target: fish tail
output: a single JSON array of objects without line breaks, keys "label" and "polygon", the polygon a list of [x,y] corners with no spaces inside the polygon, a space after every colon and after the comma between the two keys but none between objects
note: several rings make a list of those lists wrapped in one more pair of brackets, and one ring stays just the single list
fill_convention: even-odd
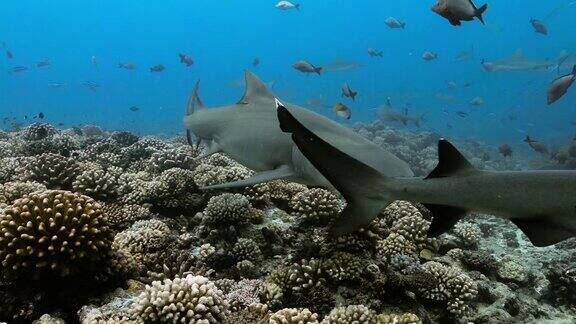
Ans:
[{"label": "fish tail", "polygon": [[484,4],[479,8],[476,9],[476,17],[480,20],[482,24],[485,24],[482,14],[488,9],[488,4]]},{"label": "fish tail", "polygon": [[297,3],[293,5],[295,6],[294,7],[298,10],[300,10],[300,5],[301,4]]},{"label": "fish tail", "polygon": [[576,63],[573,67],[571,75],[572,74],[576,79]]},{"label": "fish tail", "polygon": [[315,72],[319,75],[321,75],[322,67],[316,67],[314,68],[314,72]]}]

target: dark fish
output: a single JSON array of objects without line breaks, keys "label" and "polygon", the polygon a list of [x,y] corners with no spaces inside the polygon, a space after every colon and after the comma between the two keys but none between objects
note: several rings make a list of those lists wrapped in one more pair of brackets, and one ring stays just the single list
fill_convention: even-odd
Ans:
[{"label": "dark fish", "polygon": [[468,115],[469,114],[463,111],[457,111],[456,113],[459,117],[464,118],[466,118]]},{"label": "dark fish", "polygon": [[37,119],[36,118],[40,119],[44,119],[45,117],[44,113],[43,112],[39,112],[38,114],[33,117],[33,119]]},{"label": "dark fish", "polygon": [[382,57],[383,57],[383,51],[379,51],[373,48],[369,48],[368,50],[368,54],[372,57],[377,57],[375,56]]},{"label": "dark fish", "polygon": [[352,98],[352,100],[355,100],[355,97],[358,93],[352,90],[348,84],[349,83],[344,83],[341,89],[342,91],[342,96]]},{"label": "dark fish", "polygon": [[431,7],[432,11],[447,19],[452,26],[460,26],[462,21],[472,21],[476,17],[484,24],[482,14],[487,10],[488,6],[486,3],[479,8],[476,7],[472,0],[438,0],[438,2]]},{"label": "dark fish", "polygon": [[568,160],[569,159],[568,152],[561,150],[559,150],[552,153],[551,154],[551,158],[560,164],[565,164]]},{"label": "dark fish", "polygon": [[536,33],[539,33],[544,35],[548,35],[548,31],[546,26],[542,21],[532,18],[530,19],[530,23],[534,29]]},{"label": "dark fish", "polygon": [[456,62],[462,62],[469,61],[474,59],[474,47],[473,47],[468,51],[463,51],[458,54],[455,59]]},{"label": "dark fish", "polygon": [[192,57],[189,55],[181,53],[179,53],[180,62],[184,64],[188,67],[192,66],[194,62],[193,61]]},{"label": "dark fish", "polygon": [[132,70],[136,69],[136,65],[132,63],[119,63],[118,66],[118,68],[123,68],[128,70]]},{"label": "dark fish", "polygon": [[82,81],[80,84],[85,87],[92,91],[97,91],[100,86],[100,85],[94,82],[90,81]]},{"label": "dark fish", "polygon": [[257,58],[254,58],[252,62],[252,66],[256,67],[257,66],[261,63],[260,62],[259,58],[255,57]]},{"label": "dark fish", "polygon": [[431,61],[437,59],[438,55],[436,53],[428,51],[425,51],[422,55],[422,59],[426,61]]},{"label": "dark fish", "polygon": [[51,65],[50,61],[47,59],[45,59],[36,63],[36,67],[40,68],[45,67],[47,67]]},{"label": "dark fish", "polygon": [[513,151],[510,145],[506,144],[503,144],[499,146],[499,153],[503,155],[501,156],[507,157],[511,157],[513,152]]},{"label": "dark fish", "polygon": [[12,53],[7,47],[5,43],[3,41],[2,45],[3,43],[3,48],[5,51],[6,56],[8,59],[12,59],[13,58],[13,54]]},{"label": "dark fish", "polygon": [[548,88],[547,93],[547,101],[548,105],[553,103],[560,99],[565,94],[576,79],[576,64],[573,67],[572,73],[562,76],[558,78],[551,82]]},{"label": "dark fish", "polygon": [[322,69],[322,67],[317,67],[308,62],[303,60],[300,60],[296,62],[291,66],[297,70],[304,73],[316,73],[320,76]]},{"label": "dark fish", "polygon": [[58,88],[63,88],[65,85],[65,83],[57,82],[52,82],[47,85],[51,88],[57,89]]},{"label": "dark fish", "polygon": [[13,67],[10,71],[10,73],[20,73],[25,71],[29,69],[25,66],[15,66],[17,67]]},{"label": "dark fish", "polygon": [[548,154],[548,149],[546,145],[538,141],[531,139],[527,134],[526,137],[524,140],[534,151],[539,153],[542,154]]},{"label": "dark fish", "polygon": [[140,109],[139,107],[135,106],[131,106],[129,109],[130,111],[135,112],[139,111]]},{"label": "dark fish", "polygon": [[165,66],[161,64],[157,64],[159,65],[152,66],[150,69],[150,72],[161,72],[165,70]]},{"label": "dark fish", "polygon": [[388,17],[387,19],[386,17],[385,24],[390,28],[395,29],[399,28],[404,29],[406,25],[406,23],[400,21],[394,17]]}]

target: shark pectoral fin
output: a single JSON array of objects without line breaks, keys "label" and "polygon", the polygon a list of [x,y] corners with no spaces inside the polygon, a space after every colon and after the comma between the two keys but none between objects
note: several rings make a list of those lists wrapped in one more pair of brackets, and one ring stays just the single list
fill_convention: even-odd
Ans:
[{"label": "shark pectoral fin", "polygon": [[533,218],[525,219],[516,218],[511,220],[530,240],[534,246],[540,247],[552,245],[571,237],[576,236],[575,232],[556,224],[547,221],[542,217],[537,217]]},{"label": "shark pectoral fin", "polygon": [[446,232],[452,228],[467,212],[466,210],[452,206],[431,204],[424,204],[425,207],[432,213],[433,217],[430,227],[428,231],[428,237],[436,237]]},{"label": "shark pectoral fin", "polygon": [[[219,144],[213,141],[209,141],[211,142],[206,143],[206,150],[196,158],[199,160],[202,159],[216,153],[219,153],[223,151]],[[197,145],[198,145],[202,144],[198,140]]]},{"label": "shark pectoral fin", "polygon": [[238,188],[245,187],[269,181],[288,178],[294,176],[294,173],[290,167],[284,165],[272,170],[259,172],[250,177],[246,179],[209,186],[199,188],[202,190],[218,189],[233,188]]},{"label": "shark pectoral fin", "polygon": [[341,214],[332,224],[329,231],[331,236],[338,236],[356,231],[370,223],[380,212],[382,210],[392,202],[387,200],[366,198],[361,201],[347,203],[348,204]]}]

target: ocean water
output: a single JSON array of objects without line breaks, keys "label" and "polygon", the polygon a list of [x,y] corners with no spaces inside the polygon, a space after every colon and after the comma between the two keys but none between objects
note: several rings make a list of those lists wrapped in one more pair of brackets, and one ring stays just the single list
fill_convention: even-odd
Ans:
[{"label": "ocean water", "polygon": [[[416,313],[423,322],[444,323],[473,321],[479,323],[574,323],[576,299],[576,250],[573,238],[555,247],[536,248],[516,227],[501,219],[488,216],[471,217],[438,241],[428,240],[397,247],[389,227],[407,235],[403,226],[428,228],[431,217],[421,205],[393,204],[370,229],[376,233],[369,239],[356,232],[339,245],[326,240],[327,217],[337,217],[346,201],[334,191],[289,184],[205,192],[197,187],[247,178],[251,171],[222,155],[202,160],[197,149],[185,146],[184,112],[194,84],[200,79],[199,97],[208,108],[235,104],[243,95],[246,69],[258,76],[278,99],[307,108],[356,131],[406,162],[418,177],[425,175],[436,165],[436,139],[449,138],[475,166],[491,170],[576,169],[576,89],[571,89],[556,103],[547,105],[547,88],[554,79],[569,73],[576,62],[576,0],[523,1],[517,0],[489,1],[483,24],[476,19],[456,28],[431,10],[434,1],[411,0],[395,1],[299,1],[300,9],[278,10],[275,1],[203,0],[125,1],[97,0],[1,0],[0,9],[0,128],[8,134],[0,136],[0,204],[4,218],[26,193],[38,201],[54,199],[53,194],[32,194],[38,190],[65,190],[88,196],[103,205],[113,224],[104,245],[127,259],[112,259],[119,268],[92,267],[87,276],[78,276],[86,265],[56,256],[65,265],[55,273],[13,276],[18,268],[0,267],[0,297],[10,301],[0,306],[0,322],[30,322],[47,313],[70,322],[92,323],[96,320],[150,322],[174,318],[150,315],[143,287],[158,278],[174,280],[192,273],[205,279],[188,279],[218,290],[216,308],[197,318],[213,318],[212,323],[275,323],[289,307],[312,323],[319,323],[302,309],[306,308],[329,324],[328,315],[335,306],[362,305],[375,314]],[[395,274],[413,267],[438,276],[442,292],[460,284],[465,287],[461,295],[441,295]],[[533,63],[549,62],[546,68],[491,72],[484,69],[482,62],[500,62],[522,51],[521,59]],[[419,126],[379,120],[379,114],[388,99],[396,111],[424,117]],[[318,290],[280,284],[282,275],[305,273]],[[546,145],[550,153],[566,152],[568,162],[560,160],[557,154],[539,154],[523,141],[528,136]],[[299,72],[291,65],[301,59],[323,68],[322,74]],[[338,101],[349,107],[353,116],[347,121],[332,111]],[[111,144],[110,139],[124,130],[140,137],[126,142]],[[58,278],[21,293],[27,279]],[[537,34],[529,22],[532,17],[545,23],[549,35]],[[82,289],[56,293],[63,277]],[[344,82],[359,93],[354,101],[341,95]],[[392,16],[406,24],[405,28],[391,29],[383,21]],[[105,130],[94,137],[80,130],[92,124]],[[0,262],[9,255],[12,247],[0,241]],[[506,159],[498,150],[502,144],[510,145],[514,156]],[[179,61],[178,53],[190,55],[194,63],[187,67]],[[107,270],[120,272],[119,277],[101,279]],[[426,50],[438,55],[430,62],[421,57]],[[369,47],[383,52],[383,57],[369,57]],[[461,62],[457,56],[467,50],[474,56]],[[409,213],[411,225],[395,224]],[[144,240],[142,251],[131,245],[133,241]],[[137,65],[133,71],[119,67],[120,63]],[[0,223],[1,233],[9,233],[8,222]],[[159,63],[166,67],[161,73],[150,70]],[[221,218],[229,212],[243,221]],[[479,107],[469,103],[477,97],[484,101]],[[252,211],[251,217],[236,214],[245,209]],[[35,66],[42,60],[49,60],[49,67]],[[92,306],[103,314],[87,315]],[[282,291],[282,297],[272,298],[276,288]],[[125,270],[132,261],[138,269]],[[34,259],[17,264],[42,263]],[[258,303],[258,312],[247,306]],[[92,91],[85,83],[98,85]],[[133,226],[138,220],[150,223]],[[26,71],[13,71],[23,65]]]}]

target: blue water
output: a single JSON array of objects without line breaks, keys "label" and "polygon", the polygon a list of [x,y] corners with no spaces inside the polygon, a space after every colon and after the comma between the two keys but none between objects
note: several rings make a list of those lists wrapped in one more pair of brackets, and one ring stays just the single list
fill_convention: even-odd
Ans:
[{"label": "blue water", "polygon": [[[367,0],[363,1],[301,1],[301,10],[281,11],[274,8],[275,1],[189,0],[185,1],[35,0],[2,0],[0,4],[0,38],[15,55],[11,61],[2,53],[0,66],[0,118],[11,116],[28,123],[23,116],[44,112],[47,121],[66,125],[95,124],[112,129],[126,129],[142,134],[177,134],[182,132],[182,117],[187,96],[195,80],[202,79],[201,97],[209,107],[235,103],[242,94],[243,69],[251,69],[265,81],[274,81],[273,91],[284,100],[304,105],[311,98],[322,96],[325,105],[331,106],[340,100],[353,109],[353,118],[347,123],[374,120],[375,110],[388,97],[401,108],[408,103],[413,114],[425,113],[426,120],[422,127],[453,137],[470,138],[497,143],[505,142],[520,143],[526,134],[553,143],[562,143],[574,135],[576,88],[550,108],[546,104],[546,85],[556,77],[556,71],[539,72],[488,73],[481,68],[480,59],[501,59],[521,47],[528,58],[555,58],[563,48],[576,54],[576,42],[574,38],[576,6],[567,1],[491,1],[485,17],[486,27],[474,20],[456,28],[430,10],[433,1],[410,0],[396,1]],[[321,66],[338,58],[362,64],[361,68],[343,72],[328,72],[322,75],[303,75],[290,66],[299,58]],[[536,34],[528,22],[531,17],[544,19],[550,31],[548,37]],[[345,81],[359,93],[356,103],[340,96],[340,87]],[[391,30],[383,22],[389,15],[407,23],[406,30]],[[475,60],[454,64],[455,55],[472,47],[475,51]],[[178,52],[189,53],[196,63],[188,68],[178,62]],[[434,98],[438,92],[459,97],[460,103],[449,104]],[[438,61],[424,62],[420,56],[426,49],[438,53]],[[370,58],[366,52],[370,46],[384,51],[384,59]],[[468,101],[480,95],[487,104],[479,108],[468,107]],[[80,85],[83,80],[99,83],[101,88],[93,92]],[[133,71],[118,69],[118,62],[131,62],[139,66]],[[9,68],[25,64],[30,70],[17,74],[8,74]],[[49,68],[39,69],[33,65],[46,57],[53,63]],[[162,63],[167,69],[161,73],[150,73],[149,67]],[[453,80],[459,85],[455,91],[447,90],[445,80]],[[47,85],[51,82],[66,82],[65,88],[53,89]],[[457,110],[469,112],[469,117],[461,118],[454,115]],[[329,108],[318,108],[320,112],[335,119]],[[92,55],[98,57],[99,67],[91,66]],[[511,114],[519,116],[515,121],[501,120]],[[256,67],[250,65],[256,56],[262,63]],[[474,83],[469,89],[461,87],[466,80]],[[129,111],[130,106],[139,106],[140,112]]]}]

